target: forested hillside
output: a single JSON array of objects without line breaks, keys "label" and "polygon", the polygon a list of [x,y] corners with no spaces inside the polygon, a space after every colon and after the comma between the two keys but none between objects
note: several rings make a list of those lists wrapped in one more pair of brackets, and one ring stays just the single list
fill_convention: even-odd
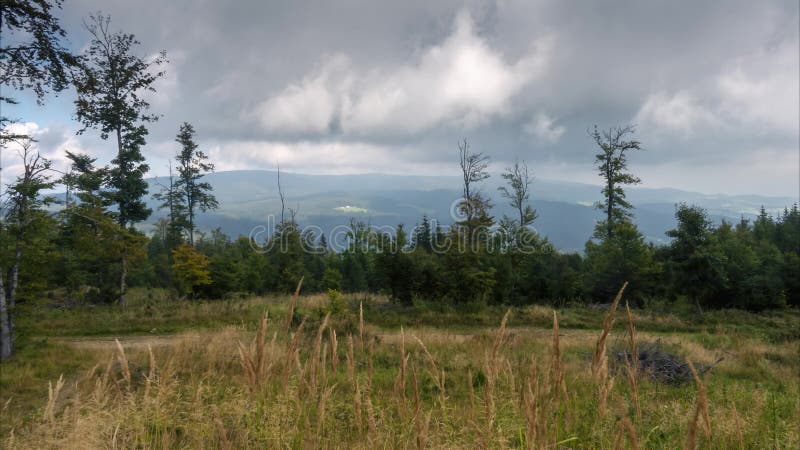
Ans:
[{"label": "forested hillside", "polygon": [[[299,208],[297,220],[301,227],[315,224],[328,234],[336,226],[347,225],[352,217],[379,227],[403,224],[408,229],[416,225],[424,214],[441,225],[450,226],[454,221],[450,210],[461,194],[459,177],[372,174],[350,175],[311,175],[291,173],[280,173],[281,182],[286,192],[288,204]],[[636,222],[648,242],[666,243],[670,240],[664,233],[675,226],[675,205],[684,202],[704,207],[715,224],[724,220],[737,223],[742,216],[750,220],[757,218],[762,205],[769,214],[780,214],[785,206],[792,204],[793,199],[778,197],[724,195],[709,195],[670,189],[633,187],[626,193],[636,208]],[[273,216],[281,209],[277,188],[277,172],[264,170],[212,172],[205,177],[220,202],[219,209],[198,216],[198,224],[202,231],[209,232],[218,227],[229,236],[247,235],[253,227],[265,224],[268,216]],[[583,251],[586,237],[592,233],[600,214],[593,205],[601,198],[600,186],[546,179],[547,173],[537,173],[529,200],[541,214],[533,227],[561,251]],[[498,174],[486,180],[484,189],[495,205],[494,212],[498,217],[512,212],[497,190],[504,182]],[[148,204],[154,214],[139,227],[145,233],[152,233],[154,223],[167,215],[154,198]],[[150,192],[158,192],[169,180],[164,177],[149,178]],[[63,199],[63,192],[57,197]]]}]

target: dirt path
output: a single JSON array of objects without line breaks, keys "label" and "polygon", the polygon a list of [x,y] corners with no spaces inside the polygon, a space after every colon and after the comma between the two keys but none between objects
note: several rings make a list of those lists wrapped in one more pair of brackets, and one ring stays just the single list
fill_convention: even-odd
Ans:
[{"label": "dirt path", "polygon": [[[116,350],[115,340],[119,340],[123,348],[137,350],[146,349],[148,345],[154,348],[172,347],[185,342],[190,343],[209,338],[215,331],[210,330],[171,334],[151,335],[103,336],[86,336],[52,337],[52,341],[79,349],[92,350]],[[481,336],[487,336],[490,340],[494,335],[496,328],[488,327],[456,332],[426,327],[404,329],[406,342],[413,342],[415,335],[425,343],[446,344],[462,344]],[[529,335],[546,338],[553,332],[549,329],[534,327],[509,327],[506,332],[512,336],[516,334]],[[377,337],[381,343],[396,344],[400,342],[400,330],[372,329],[371,334]],[[584,330],[561,330],[561,337],[588,339],[594,336],[595,332]]]},{"label": "dirt path", "polygon": [[118,337],[56,337],[51,339],[55,342],[66,344],[80,349],[97,350],[114,349],[116,345],[115,341],[118,340],[123,347],[127,349],[146,349],[149,344],[152,348],[173,346],[183,342],[197,340],[203,336],[199,333],[183,333],[179,334],[151,335],[122,336]]},{"label": "dirt path", "polygon": [[[115,340],[119,340],[123,348],[140,349],[146,349],[149,344],[153,348],[174,346],[182,342],[188,342],[195,341],[214,333],[214,331],[205,331],[170,334],[150,335],[125,335],[121,336],[53,337],[53,341],[82,349],[97,350],[112,349],[116,347]],[[406,340],[413,340],[414,335],[426,342],[444,343],[463,343],[481,335],[493,336],[496,328],[488,327],[456,332],[427,327],[405,328]],[[397,343],[400,339],[400,330],[373,329],[373,333],[384,343]],[[533,334],[545,336],[552,333],[550,329],[534,327],[508,327],[507,333]],[[594,334],[581,330],[562,330],[561,335],[584,334]]]}]

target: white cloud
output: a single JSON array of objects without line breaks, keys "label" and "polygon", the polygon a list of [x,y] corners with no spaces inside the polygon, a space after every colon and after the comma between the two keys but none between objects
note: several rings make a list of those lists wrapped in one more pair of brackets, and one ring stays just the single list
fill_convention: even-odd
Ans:
[{"label": "white cloud", "polygon": [[539,113],[529,122],[524,126],[524,130],[528,133],[535,136],[544,141],[550,143],[556,143],[566,131],[566,127],[561,125],[556,125],[556,120],[543,113]]},{"label": "white cloud", "polygon": [[796,137],[800,123],[800,93],[797,48],[797,42],[785,41],[781,45],[739,57],[717,74],[686,89],[670,94],[663,92],[652,94],[644,101],[634,119],[645,130],[677,133],[685,137],[693,134],[701,127],[721,128],[727,130],[749,131],[751,135],[776,132]]},{"label": "white cloud", "polygon": [[[179,97],[181,81],[179,77],[179,67],[186,59],[185,53],[178,50],[169,52],[168,57],[169,63],[161,66],[151,66],[151,73],[156,73],[159,71],[164,71],[164,75],[155,81],[154,86],[156,92],[147,92],[143,94],[144,98],[154,107],[160,109],[169,107],[175,99]],[[160,56],[157,52],[146,57],[146,61],[151,62]]]},{"label": "white cloud", "polygon": [[[67,149],[74,153],[89,153],[82,145],[77,137],[65,127],[55,126],[42,127],[35,122],[13,123],[6,127],[5,131],[11,134],[26,135],[36,139],[36,148],[42,156],[52,161],[52,168],[56,170],[50,174],[53,179],[59,178],[60,174],[56,171],[64,172],[69,169],[70,161],[66,156]],[[14,142],[8,142],[2,150],[2,160],[0,166],[3,170],[3,185],[13,182],[23,171],[22,161],[18,153],[20,146]]]},{"label": "white cloud", "polygon": [[307,76],[300,83],[289,85],[279,94],[265,101],[254,112],[266,130],[292,133],[324,133],[329,131],[342,106],[343,99],[349,86],[348,80],[350,67],[350,61],[342,55],[337,55],[326,62],[317,72]]},{"label": "white cloud", "polygon": [[797,169],[800,164],[800,158],[796,149],[765,147],[752,147],[746,152],[727,158],[704,163],[688,164],[683,161],[667,161],[652,165],[642,165],[636,168],[638,173],[646,182],[648,187],[681,187],[711,194],[715,193],[736,194],[753,194],[753,186],[749,180],[759,180],[758,194],[765,195],[796,197],[800,187]]},{"label": "white cloud", "polygon": [[797,42],[786,41],[780,46],[740,58],[716,79],[720,98],[719,111],[735,122],[749,124],[795,135],[800,127],[800,87],[798,81],[800,77]]},{"label": "white cloud", "polygon": [[645,130],[676,132],[681,135],[688,136],[692,134],[697,127],[717,123],[717,119],[712,114],[699,104],[697,99],[687,92],[683,91],[670,95],[663,93],[652,94],[648,97],[634,118],[634,122]]},{"label": "white cloud", "polygon": [[268,131],[323,134],[338,125],[345,134],[360,135],[376,133],[399,134],[418,132],[435,126],[449,123],[470,127],[507,112],[513,97],[524,86],[542,74],[546,67],[553,40],[548,38],[536,41],[529,53],[512,63],[475,33],[473,21],[468,13],[462,12],[456,18],[452,34],[441,43],[424,50],[416,62],[389,69],[360,71],[344,56],[333,58],[312,74],[262,103],[254,112]]},{"label": "white cloud", "polygon": [[384,146],[361,142],[353,142],[336,140],[325,141],[242,141],[226,142],[211,146],[209,152],[211,160],[215,162],[217,171],[257,168],[274,168],[279,162],[281,169],[306,173],[327,174],[389,173],[399,174],[415,173],[441,174],[443,169],[452,169],[452,163],[446,168],[432,164],[420,165],[407,155],[414,149]]}]

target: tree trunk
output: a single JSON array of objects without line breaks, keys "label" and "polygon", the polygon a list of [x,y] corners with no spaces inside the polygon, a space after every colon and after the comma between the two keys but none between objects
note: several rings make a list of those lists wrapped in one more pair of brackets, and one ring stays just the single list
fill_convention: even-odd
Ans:
[{"label": "tree trunk", "polygon": [[19,241],[17,241],[15,251],[15,258],[11,273],[11,283],[7,299],[8,306],[12,309],[15,307],[16,301],[16,294],[18,286],[19,270],[20,263],[22,254],[22,247]]},{"label": "tree trunk", "polygon": [[699,317],[703,315],[703,311],[700,304],[699,300],[696,296],[695,301],[695,303]]},{"label": "tree trunk", "polygon": [[[122,306],[126,306],[126,301],[125,297],[126,289],[127,263],[127,250],[125,246],[125,237],[121,236],[123,240],[123,246],[121,254],[121,263],[120,286],[120,295],[118,303]],[[118,202],[119,212],[119,221],[123,234],[127,223],[127,218],[122,203]],[[118,126],[116,129],[116,135],[118,147],[118,157],[121,161],[122,157],[123,147],[121,134],[121,130]]]},{"label": "tree trunk", "polygon": [[126,291],[127,260],[127,249],[123,247],[121,255],[121,263],[120,286],[120,291],[119,304],[122,306],[126,306],[126,301],[125,297]]},{"label": "tree trunk", "polygon": [[190,203],[188,207],[189,211],[188,210],[189,226],[189,242],[191,246],[194,246],[194,232],[193,211],[193,205]]},{"label": "tree trunk", "polygon": [[612,219],[613,203],[612,205],[613,197],[613,183],[609,182],[607,187],[608,191],[607,202],[607,224],[606,222],[607,230],[607,237],[611,238],[613,232]]},{"label": "tree trunk", "polygon": [[11,284],[7,298],[4,287],[0,287],[0,290],[3,290],[3,296],[6,297],[5,300],[7,311],[7,325],[11,338],[11,351],[13,354],[13,344],[15,328],[12,317],[12,311],[14,310],[16,303],[16,295],[18,287],[19,269],[22,253],[22,248],[18,240],[16,245],[15,254],[15,260],[12,267],[11,278]]},{"label": "tree trunk", "polygon": [[6,300],[6,293],[3,281],[3,277],[2,268],[0,268],[0,361],[6,361],[12,356],[14,349],[14,338],[12,328],[12,319]]},{"label": "tree trunk", "polygon": [[510,283],[511,285],[509,293],[509,301],[513,304],[515,298],[516,282],[517,275],[516,274],[516,267],[515,269],[513,250],[509,250],[510,262]]}]

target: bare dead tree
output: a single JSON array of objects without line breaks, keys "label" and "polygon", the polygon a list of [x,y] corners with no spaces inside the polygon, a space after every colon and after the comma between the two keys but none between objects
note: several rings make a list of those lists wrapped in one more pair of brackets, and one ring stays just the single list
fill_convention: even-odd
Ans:
[{"label": "bare dead tree", "polygon": [[488,212],[492,205],[487,198],[483,196],[475,184],[480,182],[486,179],[490,176],[487,170],[489,165],[489,157],[479,152],[475,153],[470,151],[469,145],[466,138],[458,143],[460,159],[460,167],[462,172],[463,182],[463,197],[461,202],[459,208],[465,219],[462,223],[470,232],[479,224],[476,222],[484,222],[489,219]]},{"label": "bare dead tree", "polygon": [[518,226],[522,228],[533,222],[537,217],[534,209],[528,204],[530,193],[530,188],[533,178],[529,173],[527,165],[524,161],[516,159],[513,166],[507,168],[501,176],[507,181],[508,186],[500,186],[498,189],[503,197],[509,200],[509,206],[515,209],[518,215]]},{"label": "bare dead tree", "polygon": [[22,162],[22,173],[7,191],[9,207],[0,226],[0,234],[9,234],[14,241],[14,251],[11,265],[9,285],[5,285],[3,277],[5,268],[0,267],[0,359],[7,359],[14,353],[14,328],[13,315],[19,283],[20,265],[25,247],[29,243],[32,224],[43,215],[42,206],[52,201],[50,197],[42,196],[41,191],[54,187],[54,183],[50,179],[51,161],[40,154],[36,148],[34,138],[24,137],[5,142],[16,144],[18,154]]},{"label": "bare dead tree", "polygon": [[281,165],[277,164],[277,185],[279,197],[281,204],[281,226],[283,226],[285,221],[285,197],[282,188],[280,180],[280,166]]}]

